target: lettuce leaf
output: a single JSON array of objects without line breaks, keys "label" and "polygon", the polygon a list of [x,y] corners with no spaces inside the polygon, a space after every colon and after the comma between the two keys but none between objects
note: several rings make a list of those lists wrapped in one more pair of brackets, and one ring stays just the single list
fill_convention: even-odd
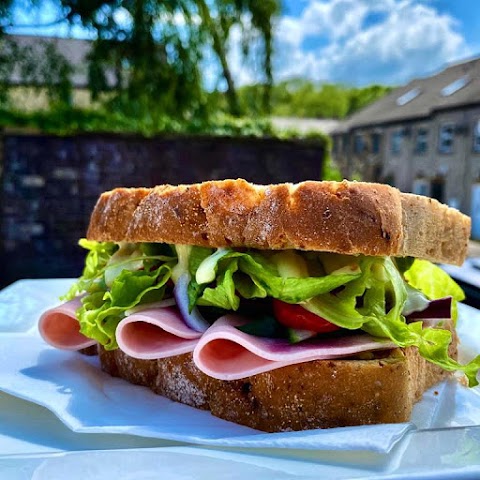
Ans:
[{"label": "lettuce leaf", "polygon": [[240,303],[240,299],[236,294],[236,288],[233,276],[238,269],[238,259],[234,258],[231,261],[223,264],[221,269],[218,270],[217,284],[215,288],[206,287],[196,303],[200,306],[213,306],[228,310],[238,310]]},{"label": "lettuce leaf", "polygon": [[453,298],[452,305],[452,319],[456,322],[458,314],[457,302],[465,299],[465,294],[459,285],[442,269],[429,261],[416,259],[408,270],[404,274],[405,278],[411,286],[421,291],[431,300],[450,296]]},{"label": "lettuce leaf", "polygon": [[354,267],[335,272],[329,275],[318,277],[285,277],[281,275],[276,263],[272,261],[266,256],[258,252],[241,252],[230,250],[215,258],[208,259],[210,268],[216,272],[215,285],[205,287],[199,286],[195,279],[190,291],[195,293],[190,296],[190,302],[195,301],[199,305],[206,305],[237,310],[240,302],[237,291],[246,298],[262,298],[269,296],[290,303],[300,303],[345,285],[361,275],[360,269]]},{"label": "lettuce leaf", "polygon": [[108,350],[114,349],[118,347],[115,336],[115,331],[118,324],[125,315],[125,311],[143,303],[148,303],[163,300],[165,286],[171,275],[171,267],[165,264],[153,271],[140,270],[136,271],[123,270],[113,282],[110,290],[86,295],[82,300],[82,307],[76,312],[80,325],[80,332],[87,336],[96,340]]},{"label": "lettuce leaf", "polygon": [[239,262],[239,269],[250,276],[255,283],[265,288],[268,296],[290,303],[297,304],[316,296],[331,291],[352,281],[361,275],[360,269],[345,270],[340,273],[334,273],[320,277],[283,277],[279,274],[277,269],[260,254],[256,253],[242,255]]},{"label": "lettuce leaf", "polygon": [[437,328],[424,328],[421,321],[408,324],[405,323],[398,318],[390,318],[387,323],[381,319],[373,316],[362,329],[372,332],[372,326],[374,331],[380,330],[400,347],[405,347],[416,346],[421,356],[430,362],[438,365],[448,371],[461,371],[466,375],[470,388],[478,385],[477,375],[480,368],[480,354],[469,363],[462,365],[450,357],[448,350],[452,340],[452,334],[449,330]]},{"label": "lettuce leaf", "polygon": [[196,280],[196,271],[202,263],[214,253],[214,249],[210,248],[194,246],[191,249],[188,264],[188,269],[191,279],[190,283],[189,283],[187,292],[189,301],[189,311],[191,312],[197,303],[198,298],[203,292],[207,285],[200,285]]},{"label": "lettuce leaf", "polygon": [[465,299],[465,294],[461,288],[446,272],[436,265],[426,260],[422,260],[416,259],[408,270],[404,274],[406,279],[410,285],[421,291],[430,299],[436,299],[451,296],[457,301],[461,301]]},{"label": "lettuce leaf", "polygon": [[[343,290],[334,294],[330,293],[320,295],[306,302],[303,306],[310,311],[343,328],[353,330],[362,328],[366,321],[366,315],[385,315],[386,305],[386,295],[384,276],[384,263],[387,259],[378,259],[374,257],[361,257],[358,262],[362,273],[359,277],[347,284]],[[399,289],[395,304],[404,304],[404,293]],[[376,336],[387,336],[378,330]],[[399,306],[393,305],[397,310]]]},{"label": "lettuce leaf", "polygon": [[[401,347],[416,346],[423,357],[430,362],[436,364],[449,371],[463,371],[467,377],[470,386],[478,386],[477,374],[480,367],[480,355],[464,366],[449,356],[448,349],[453,337],[449,330],[437,328],[423,328],[422,322],[407,323],[401,314],[406,298],[407,292],[403,277],[390,258],[363,258],[360,262],[362,273],[361,277],[349,283],[342,292],[335,295],[331,294],[321,295],[311,300],[304,305],[307,309],[335,324],[348,329],[361,329],[374,336],[388,338]],[[427,288],[425,294],[444,296],[450,294],[460,296],[448,279],[444,285]],[[430,275],[437,270],[426,265]],[[429,280],[426,285],[432,285]]]},{"label": "lettuce leaf", "polygon": [[81,293],[88,291],[92,292],[106,288],[102,283],[102,276],[105,268],[112,255],[118,250],[118,245],[110,242],[101,242],[89,241],[85,239],[81,239],[78,244],[89,251],[86,257],[84,270],[82,274],[79,278],[72,286],[67,293],[59,299],[65,301],[71,300]]},{"label": "lettuce leaf", "polygon": [[120,248],[116,243],[88,241],[83,238],[78,244],[89,250],[82,275],[62,299],[67,301],[82,294],[82,305],[76,313],[80,326],[80,330],[84,335],[96,340],[108,349],[116,349],[115,331],[118,324],[125,315],[125,311],[143,303],[159,301],[163,299],[166,283],[170,279],[172,268],[177,263],[174,251],[170,246],[161,244],[122,244]]}]

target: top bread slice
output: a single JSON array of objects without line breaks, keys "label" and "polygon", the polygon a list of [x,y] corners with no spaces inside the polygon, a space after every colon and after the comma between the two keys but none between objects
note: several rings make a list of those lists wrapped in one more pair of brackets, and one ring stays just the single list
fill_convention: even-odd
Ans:
[{"label": "top bread slice", "polygon": [[215,247],[244,247],[260,249],[293,249],[377,256],[410,256],[443,263],[462,264],[466,256],[470,230],[470,219],[458,211],[427,197],[404,193],[388,185],[358,182],[325,182],[308,181],[296,184],[255,185],[241,179],[175,186],[164,185],[151,188],[118,188],[101,195],[92,214],[86,238],[98,241],[158,242]]}]

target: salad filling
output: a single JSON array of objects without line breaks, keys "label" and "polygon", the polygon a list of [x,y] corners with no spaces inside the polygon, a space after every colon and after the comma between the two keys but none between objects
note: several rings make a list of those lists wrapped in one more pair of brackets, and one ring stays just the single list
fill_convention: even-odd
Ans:
[{"label": "salad filling", "polygon": [[467,364],[462,365],[449,356],[448,348],[452,339],[451,330],[441,327],[449,320],[457,321],[456,303],[464,299],[463,291],[443,270],[428,261],[409,258],[355,256],[321,252],[289,250],[279,251],[222,248],[218,249],[193,246],[152,243],[116,243],[81,240],[80,245],[89,250],[83,274],[62,299],[68,301],[81,296],[81,304],[76,313],[82,334],[101,343],[107,351],[118,348],[115,334],[118,324],[130,314],[151,308],[176,305],[186,325],[201,334],[220,317],[234,311],[252,320],[236,328],[253,336],[287,339],[291,343],[302,342],[317,336],[358,334],[361,330],[383,341],[388,340],[401,347],[415,346],[425,359],[450,371],[458,370],[464,372],[471,386],[478,385],[477,374],[480,367],[480,355]]}]

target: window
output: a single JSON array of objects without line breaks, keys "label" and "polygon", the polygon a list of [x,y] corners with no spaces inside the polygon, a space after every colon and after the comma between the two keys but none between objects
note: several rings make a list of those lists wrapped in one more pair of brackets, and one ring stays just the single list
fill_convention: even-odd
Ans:
[{"label": "window", "polygon": [[441,90],[441,95],[445,97],[445,96],[449,96],[452,95],[464,87],[468,84],[470,80],[468,76],[465,76],[458,79],[446,86]]},{"label": "window", "polygon": [[416,177],[413,183],[413,186],[412,193],[419,195],[428,196],[430,196],[431,192],[430,185],[430,180],[420,173]]},{"label": "window", "polygon": [[377,154],[380,152],[381,134],[379,133],[373,133],[371,136],[371,150],[373,154]]},{"label": "window", "polygon": [[454,144],[454,135],[455,129],[454,124],[450,123],[448,124],[444,124],[440,126],[439,135],[439,153],[452,153]]},{"label": "window", "polygon": [[474,127],[473,134],[473,148],[474,152],[480,152],[480,118],[476,123]]},{"label": "window", "polygon": [[415,148],[414,152],[418,154],[424,154],[427,152],[428,148],[428,130],[425,128],[418,128],[416,132],[415,147]]},{"label": "window", "polygon": [[396,130],[391,133],[390,144],[391,153],[396,155],[401,153],[403,137],[403,133],[402,130]]},{"label": "window", "polygon": [[445,178],[442,174],[438,174],[433,178],[431,180],[431,185],[430,196],[435,199],[442,203],[445,203],[444,197],[445,193]]},{"label": "window", "polygon": [[354,153],[359,154],[364,152],[365,148],[365,140],[363,135],[356,133],[354,137]]},{"label": "window", "polygon": [[421,89],[417,87],[408,91],[399,97],[397,98],[396,103],[399,107],[405,105],[413,100],[421,93]]}]

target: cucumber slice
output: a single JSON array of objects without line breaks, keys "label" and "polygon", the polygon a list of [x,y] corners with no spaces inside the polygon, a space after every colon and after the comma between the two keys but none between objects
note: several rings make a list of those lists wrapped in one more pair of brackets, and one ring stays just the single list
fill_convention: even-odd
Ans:
[{"label": "cucumber slice", "polygon": [[311,338],[317,335],[317,333],[309,330],[305,330],[289,328],[287,329],[288,339],[290,343],[298,343],[309,338]]}]

